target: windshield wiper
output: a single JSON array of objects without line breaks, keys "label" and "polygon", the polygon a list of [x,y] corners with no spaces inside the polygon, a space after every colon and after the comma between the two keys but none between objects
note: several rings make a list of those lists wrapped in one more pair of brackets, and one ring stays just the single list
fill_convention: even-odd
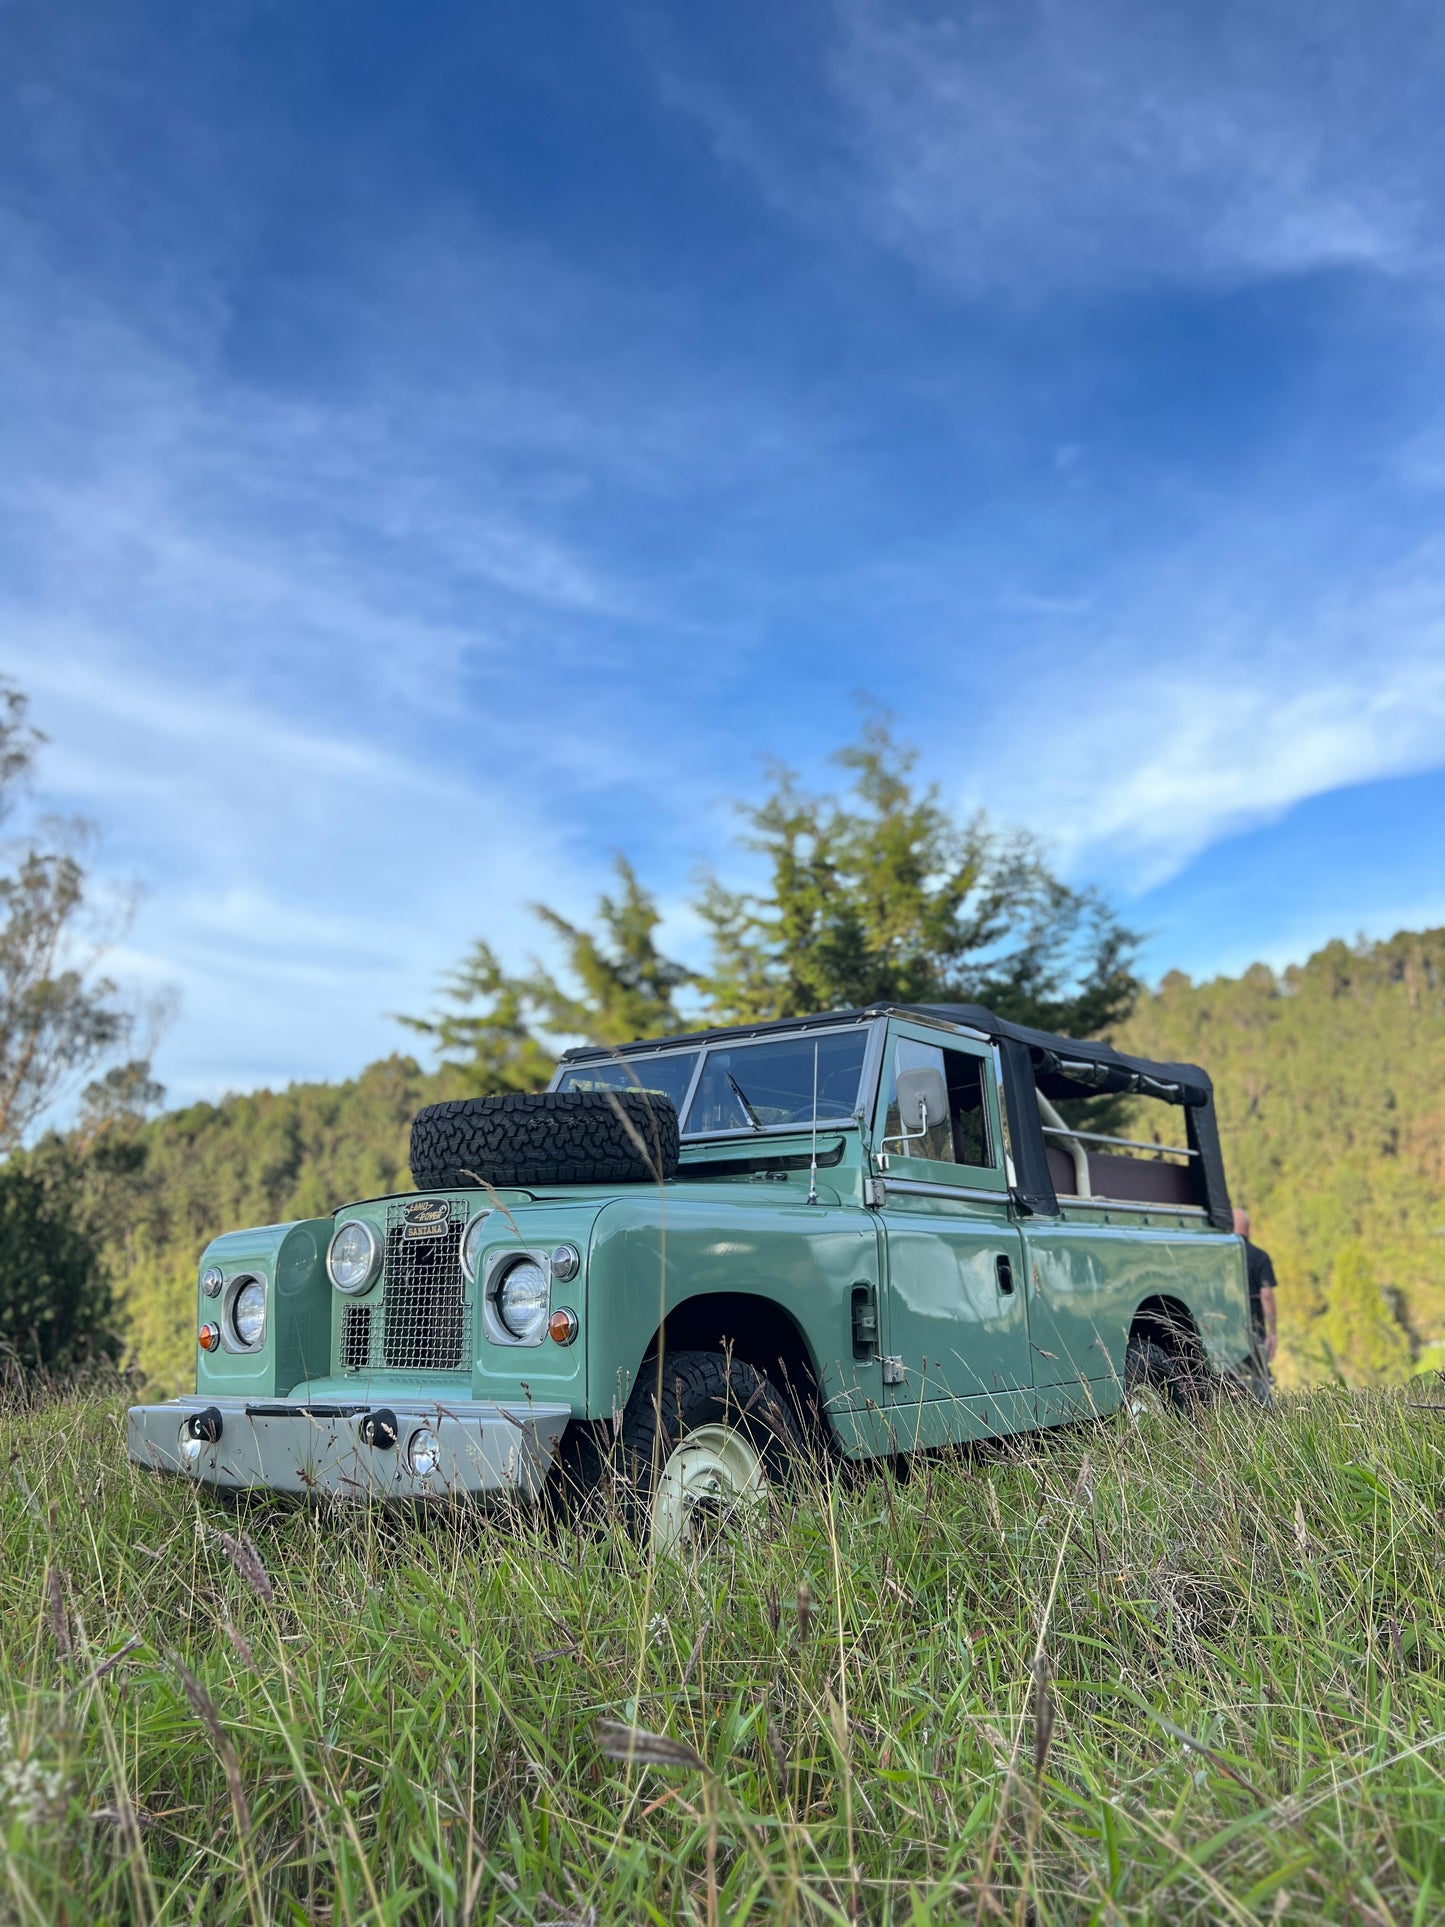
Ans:
[{"label": "windshield wiper", "polygon": [[754,1131],[762,1131],[765,1127],[739,1084],[729,1070],[724,1073],[726,1080],[743,1108]]}]

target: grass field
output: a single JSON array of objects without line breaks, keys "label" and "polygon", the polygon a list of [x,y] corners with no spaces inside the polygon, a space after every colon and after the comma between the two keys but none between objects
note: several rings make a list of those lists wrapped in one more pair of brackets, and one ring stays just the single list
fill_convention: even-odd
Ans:
[{"label": "grass field", "polygon": [[1312,1394],[1270,1416],[1231,1408],[1188,1422],[1080,1428],[1006,1449],[803,1490],[760,1529],[695,1565],[647,1564],[620,1529],[546,1530],[536,1520],[223,1508],[124,1461],[122,1398],[103,1391],[6,1411],[1,1570],[0,1911],[22,1922],[566,1922],[1345,1921],[1418,1927],[1445,1914],[1445,1417],[1393,1395]]}]

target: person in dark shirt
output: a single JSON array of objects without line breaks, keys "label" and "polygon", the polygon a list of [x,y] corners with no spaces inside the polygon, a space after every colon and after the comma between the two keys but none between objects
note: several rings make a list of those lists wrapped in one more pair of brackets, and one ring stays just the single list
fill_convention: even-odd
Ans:
[{"label": "person in dark shirt", "polygon": [[1274,1270],[1269,1254],[1250,1240],[1251,1222],[1249,1212],[1235,1207],[1233,1215],[1235,1233],[1244,1240],[1247,1266],[1247,1278],[1251,1331],[1258,1374],[1267,1388],[1271,1378],[1270,1368],[1277,1349],[1276,1283]]}]

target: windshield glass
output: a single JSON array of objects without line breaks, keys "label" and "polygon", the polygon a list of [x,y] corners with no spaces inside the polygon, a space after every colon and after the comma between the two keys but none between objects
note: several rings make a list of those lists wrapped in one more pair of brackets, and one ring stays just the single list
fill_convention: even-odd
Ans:
[{"label": "windshield glass", "polygon": [[556,1088],[561,1091],[636,1090],[655,1091],[669,1097],[680,1113],[699,1053],[694,1050],[675,1054],[597,1061],[565,1070]]},{"label": "windshield glass", "polygon": [[701,1078],[684,1126],[685,1134],[760,1129],[798,1123],[850,1119],[855,1111],[867,1037],[866,1030],[859,1028],[843,1033],[795,1037],[790,1040],[711,1048],[706,1054]]}]

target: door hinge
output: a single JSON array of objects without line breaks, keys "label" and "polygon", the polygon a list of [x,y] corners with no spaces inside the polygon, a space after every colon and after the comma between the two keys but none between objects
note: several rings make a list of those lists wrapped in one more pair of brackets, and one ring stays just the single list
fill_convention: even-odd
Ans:
[{"label": "door hinge", "polygon": [[865,1206],[869,1208],[880,1208],[886,1204],[886,1184],[882,1178],[865,1177],[863,1181],[863,1196]]},{"label": "door hinge", "polygon": [[887,1355],[882,1360],[882,1381],[884,1385],[901,1385],[906,1383],[907,1376],[903,1358],[898,1355]]}]

